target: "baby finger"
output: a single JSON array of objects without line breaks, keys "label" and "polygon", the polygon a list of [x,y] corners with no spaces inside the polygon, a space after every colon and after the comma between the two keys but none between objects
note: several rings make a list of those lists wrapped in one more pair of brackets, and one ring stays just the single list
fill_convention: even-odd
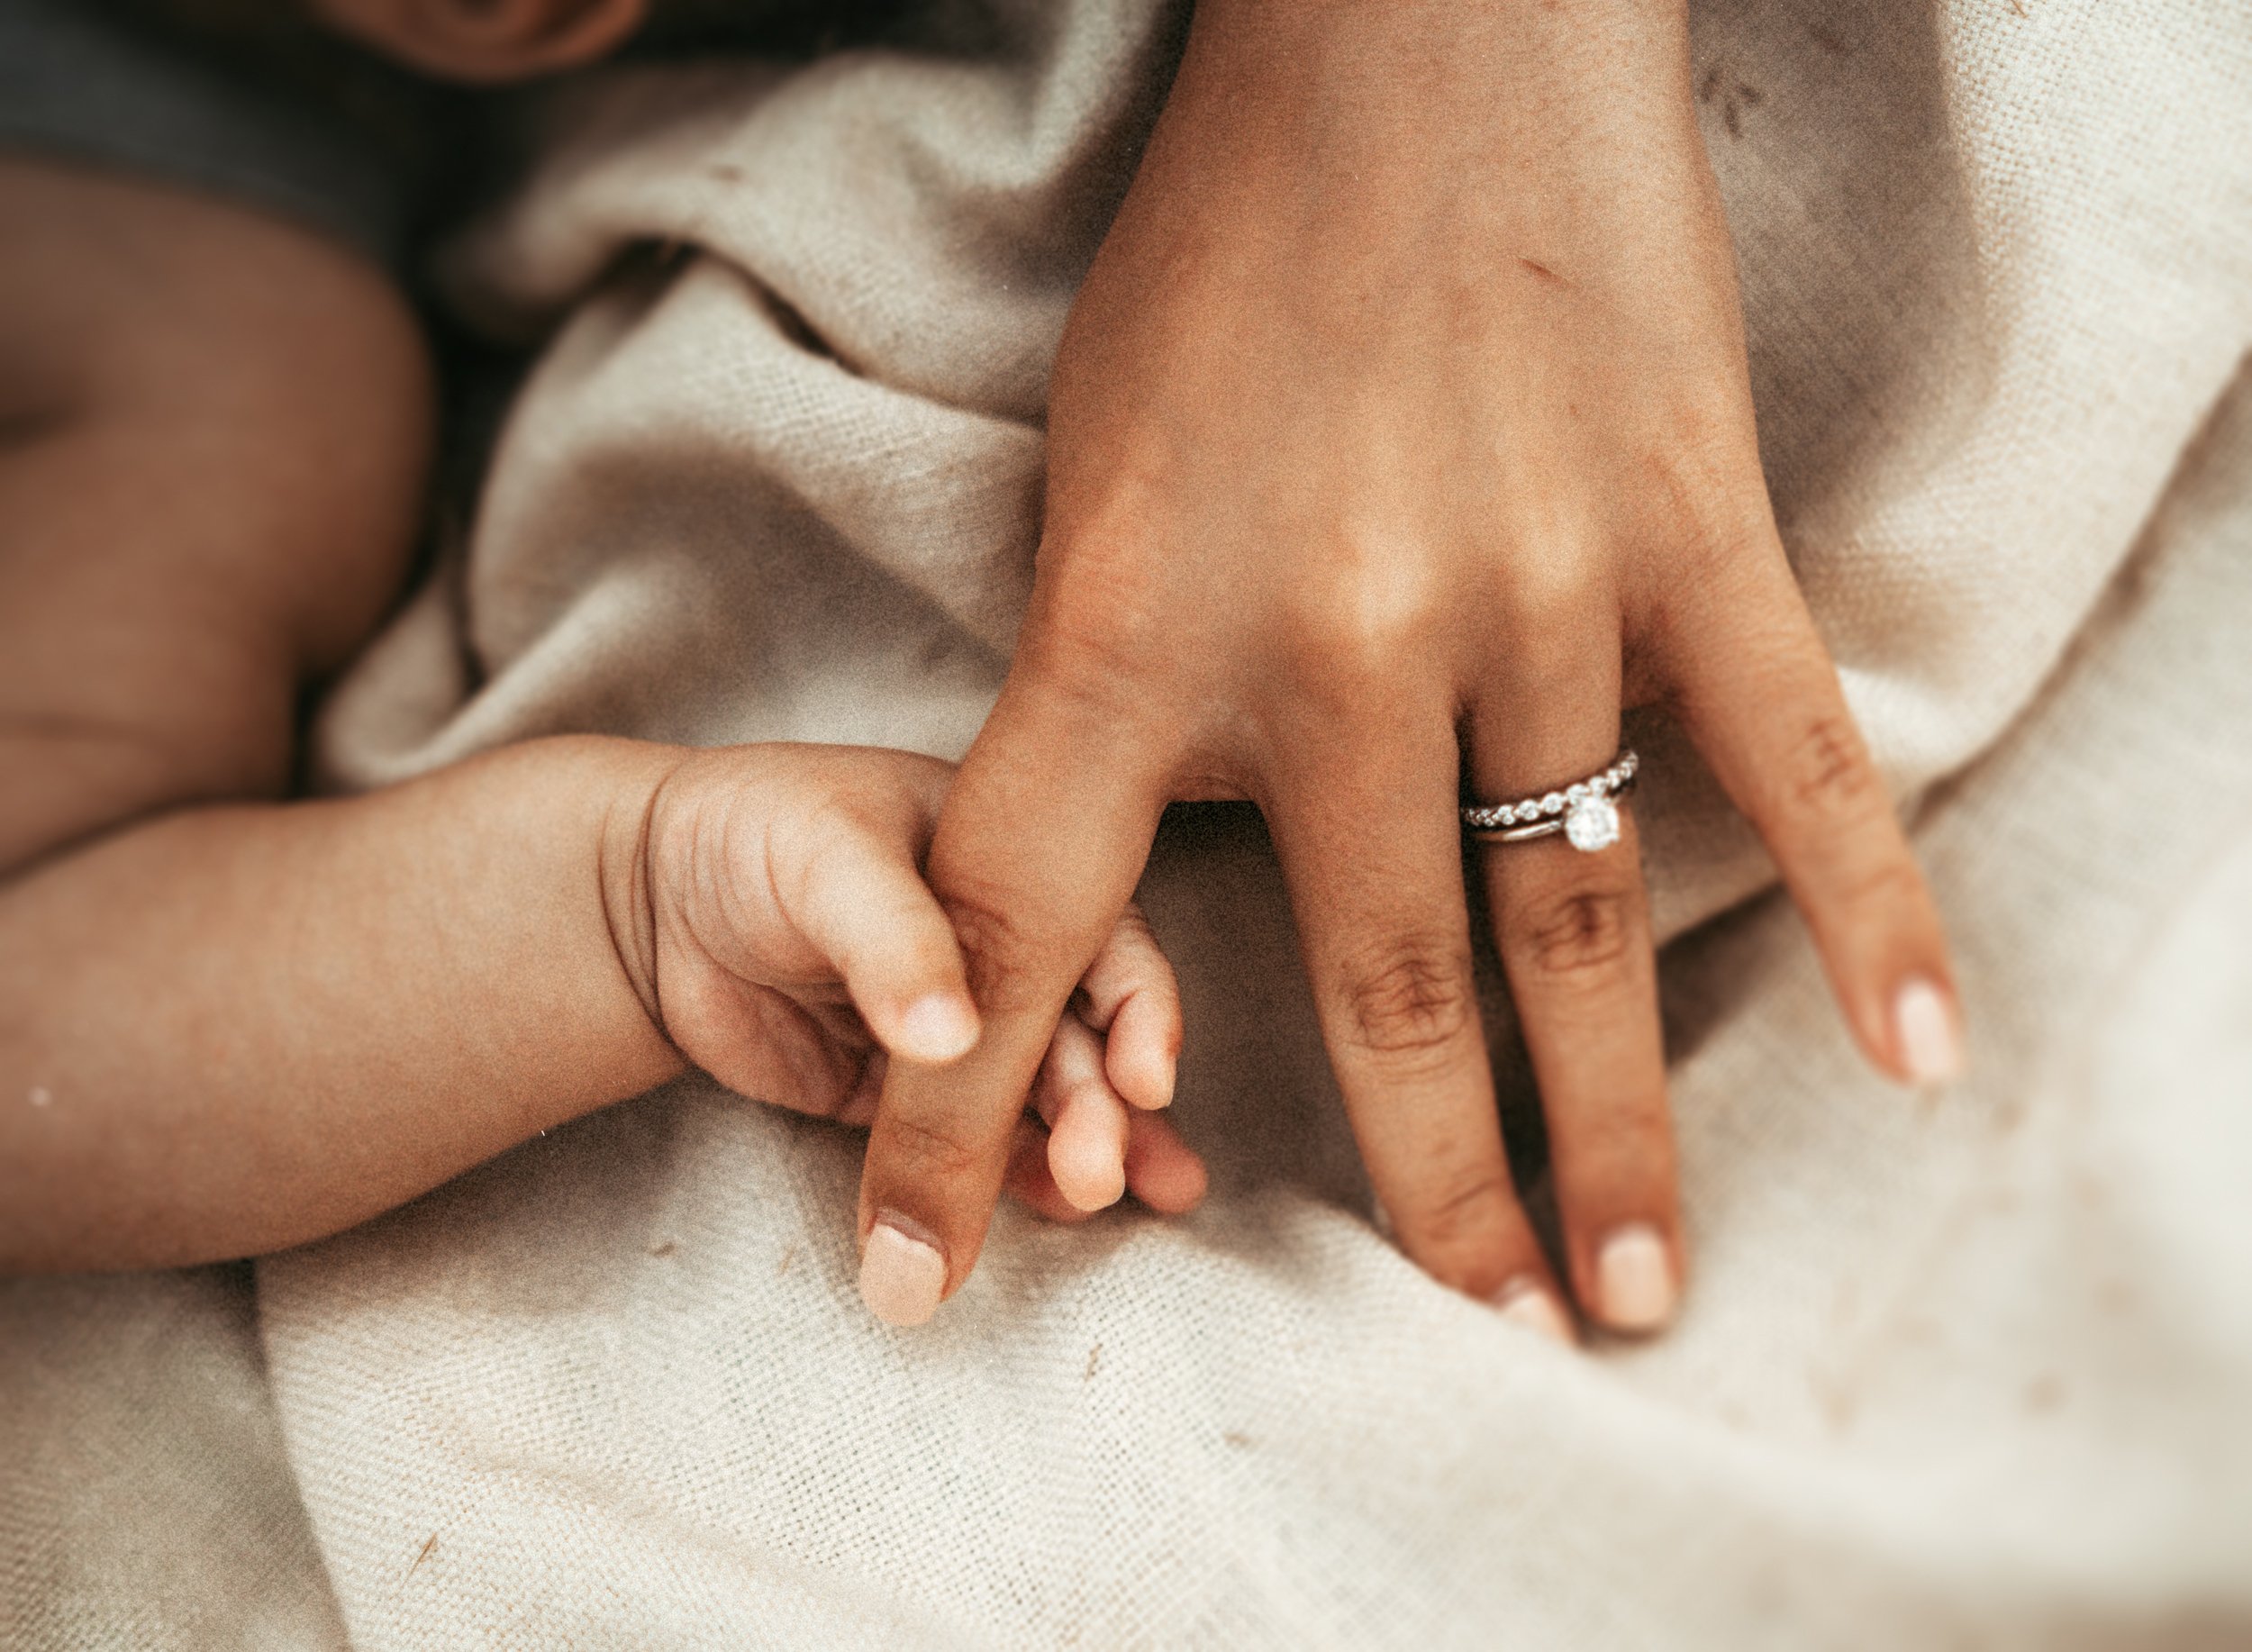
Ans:
[{"label": "baby finger", "polygon": [[1035,1108],[1050,1127],[1047,1158],[1057,1186],[1079,1210],[1092,1212],[1114,1203],[1125,1192],[1129,1109],[1105,1076],[1102,1042],[1075,1014],[1066,1013],[1061,1019],[1032,1091]]},{"label": "baby finger", "polygon": [[1104,1037],[1103,1067],[1112,1086],[1132,1107],[1159,1109],[1172,1100],[1177,1058],[1184,1037],[1181,1001],[1176,976],[1139,906],[1130,903],[1081,983],[1074,1004],[1088,1027]]}]

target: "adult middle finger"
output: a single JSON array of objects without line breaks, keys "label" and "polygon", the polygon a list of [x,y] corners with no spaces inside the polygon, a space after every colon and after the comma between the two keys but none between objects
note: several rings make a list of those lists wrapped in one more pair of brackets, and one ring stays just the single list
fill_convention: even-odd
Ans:
[{"label": "adult middle finger", "polygon": [[925,1321],[973,1269],[1003,1181],[1022,1106],[1073,989],[1115,926],[1144,864],[1164,801],[1149,744],[1124,738],[1119,707],[1089,694],[1069,693],[1021,659],[947,796],[930,857],[929,880],[955,927],[983,1023],[977,1045],[959,1060],[940,1067],[892,1058],[872,1126],[861,1190],[862,1296],[881,1319],[903,1324]]},{"label": "adult middle finger", "polygon": [[1511,1179],[1501,1134],[1489,1057],[1476,1009],[1457,803],[1459,758],[1452,719],[1445,705],[1430,705],[1428,715],[1291,744],[1292,756],[1262,798],[1291,897],[1326,1045],[1373,1185],[1403,1250],[1433,1276],[1557,1337],[1569,1338],[1558,1293]]}]

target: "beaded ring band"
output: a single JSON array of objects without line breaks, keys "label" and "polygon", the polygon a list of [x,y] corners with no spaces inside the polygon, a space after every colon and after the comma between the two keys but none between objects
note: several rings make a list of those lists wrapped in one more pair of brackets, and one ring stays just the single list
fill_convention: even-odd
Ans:
[{"label": "beaded ring band", "polygon": [[1460,809],[1461,821],[1473,837],[1484,841],[1519,842],[1562,833],[1575,849],[1594,854],[1617,843],[1621,831],[1617,803],[1631,791],[1639,767],[1639,758],[1631,749],[1622,749],[1606,769],[1558,790],[1500,804],[1468,804]]}]

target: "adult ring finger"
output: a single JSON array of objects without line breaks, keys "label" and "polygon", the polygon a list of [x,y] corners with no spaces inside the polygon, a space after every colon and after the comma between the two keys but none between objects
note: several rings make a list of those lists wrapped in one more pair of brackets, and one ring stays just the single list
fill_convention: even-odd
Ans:
[{"label": "adult ring finger", "polygon": [[[1470,718],[1470,778],[1477,803],[1460,811],[1460,824],[1476,841],[1498,948],[1546,1118],[1548,1166],[1567,1278],[1577,1303],[1596,1321],[1615,1331],[1650,1332],[1672,1319],[1684,1271],[1651,934],[1632,816],[1620,805],[1640,765],[1617,744],[1616,712],[1599,721],[1587,707],[1615,703],[1594,659],[1577,674],[1557,669],[1498,685]],[[1542,692],[1566,679],[1593,683],[1592,690],[1566,697]],[[1579,767],[1608,740],[1616,755],[1601,767]]]}]

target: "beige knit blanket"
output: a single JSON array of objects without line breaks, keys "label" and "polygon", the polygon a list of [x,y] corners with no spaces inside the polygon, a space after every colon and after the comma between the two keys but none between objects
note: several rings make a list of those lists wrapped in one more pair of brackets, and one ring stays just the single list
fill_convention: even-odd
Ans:
[{"label": "beige knit blanket", "polygon": [[[2252,1645],[2252,15],[2238,0],[1710,0],[1694,16],[1697,90],[1739,249],[1767,467],[1787,541],[1950,917],[1974,1033],[1974,1076],[1937,1103],[1887,1088],[1848,1049],[1797,921],[1681,744],[1646,730],[1645,834],[1658,908],[1695,1280],[1682,1327],[1651,1347],[1568,1355],[1425,1281],[1371,1227],[1257,818],[1207,807],[1169,823],[1145,893],[1190,996],[1180,1121],[1216,1168],[1208,1209],[1176,1223],[1120,1212],[1068,1232],[1005,1212],[973,1284],[926,1330],[878,1326],[852,1292],[857,1139],[687,1082],[538,1140],[391,1217],[256,1270],[14,1286],[0,1297],[0,1644],[14,1647],[780,1648],[2187,1647]],[[507,427],[474,533],[329,707],[320,755],[334,784],[368,786],[518,736],[584,728],[687,740],[839,739],[959,754],[998,685],[1030,576],[1047,367],[1068,304],[1154,112],[1183,19],[1150,0],[928,0],[886,48],[787,65],[615,70],[555,102],[530,187],[456,253],[452,290],[487,325],[557,331]]]}]

